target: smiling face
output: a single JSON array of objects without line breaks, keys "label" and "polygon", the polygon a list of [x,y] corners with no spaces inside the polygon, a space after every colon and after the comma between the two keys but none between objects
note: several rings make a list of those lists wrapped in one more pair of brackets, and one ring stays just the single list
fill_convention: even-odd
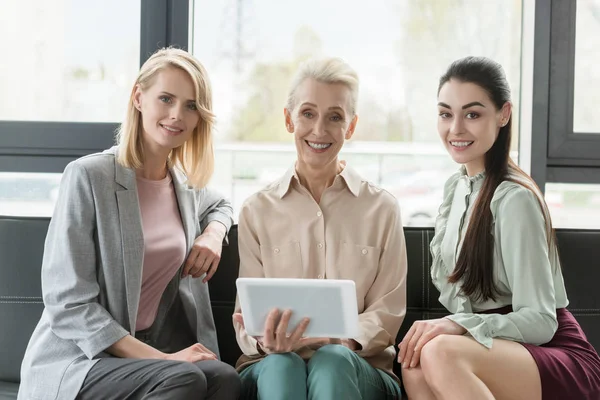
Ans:
[{"label": "smiling face", "polygon": [[452,78],[442,86],[438,95],[438,132],[446,148],[455,162],[466,165],[467,173],[471,176],[483,171],[485,167],[485,154],[491,149],[498,135],[500,128],[506,124],[509,119],[512,105],[507,101],[499,111],[496,107],[485,90],[473,83],[463,82]]},{"label": "smiling face", "polygon": [[298,86],[295,95],[295,105],[293,110],[284,109],[287,131],[294,134],[298,158],[298,168],[322,169],[333,164],[337,167],[337,158],[345,140],[350,139],[354,132],[358,118],[356,115],[352,115],[349,109],[351,94],[350,90],[346,85],[339,83],[323,83],[313,79],[307,79]]},{"label": "smiling face", "polygon": [[134,99],[136,107],[141,112],[143,129],[142,136],[144,147],[156,154],[168,153],[173,149],[183,145],[194,133],[199,121],[200,116],[196,106],[194,83],[188,74],[179,68],[169,67],[159,72],[151,85],[143,91],[138,85]]}]

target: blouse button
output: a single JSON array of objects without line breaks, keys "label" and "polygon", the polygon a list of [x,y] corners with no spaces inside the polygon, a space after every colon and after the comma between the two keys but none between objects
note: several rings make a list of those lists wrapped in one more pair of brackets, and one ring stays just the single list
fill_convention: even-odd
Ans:
[{"label": "blouse button", "polygon": [[275,254],[277,254],[281,251],[277,248],[275,248],[274,251]]},{"label": "blouse button", "polygon": [[365,255],[369,252],[368,251],[367,249],[363,249],[362,252],[363,255]]},{"label": "blouse button", "polygon": [[321,217],[322,216],[322,212],[320,211],[318,211],[316,215],[318,216],[316,217]]},{"label": "blouse button", "polygon": [[323,279],[323,277],[320,273],[318,276],[318,279]]},{"label": "blouse button", "polygon": [[318,243],[318,247],[319,249],[323,248],[323,244],[322,243]]}]

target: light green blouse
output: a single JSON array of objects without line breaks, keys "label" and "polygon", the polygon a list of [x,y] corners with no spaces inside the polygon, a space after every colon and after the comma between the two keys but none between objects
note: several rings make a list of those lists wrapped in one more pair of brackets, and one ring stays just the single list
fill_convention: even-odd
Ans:
[{"label": "light green blouse", "polygon": [[[556,308],[565,308],[568,304],[564,283],[556,250],[549,251],[545,225],[544,213],[538,200],[540,195],[517,183],[508,181],[502,182],[495,191],[490,207],[493,215],[494,259],[494,272],[497,285],[503,293],[494,301],[478,302],[460,293],[460,284],[449,283],[448,278],[455,266],[473,208],[485,177],[484,173],[471,177],[467,176],[463,166],[460,171],[453,175],[445,184],[444,197],[435,226],[435,235],[431,243],[433,259],[431,274],[433,282],[440,292],[439,301],[453,314],[447,317],[465,328],[472,337],[484,346],[492,348],[493,337],[540,345],[550,341],[557,330]],[[478,314],[478,311],[500,308],[511,304],[514,311],[506,315],[494,314]],[[523,179],[513,174],[515,180]]]}]

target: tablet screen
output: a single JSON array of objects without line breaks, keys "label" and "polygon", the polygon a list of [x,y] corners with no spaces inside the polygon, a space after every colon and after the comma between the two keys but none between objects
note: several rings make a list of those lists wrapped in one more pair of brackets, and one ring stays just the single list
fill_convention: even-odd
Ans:
[{"label": "tablet screen", "polygon": [[288,334],[291,334],[299,322],[305,317],[310,318],[310,322],[304,336],[311,337],[352,338],[358,334],[358,317],[354,281],[330,280],[250,278],[250,281],[242,281],[238,286],[241,306],[247,332],[253,336],[262,336],[264,332],[264,327],[268,313],[275,308],[281,311],[289,309],[293,312],[288,327]]}]

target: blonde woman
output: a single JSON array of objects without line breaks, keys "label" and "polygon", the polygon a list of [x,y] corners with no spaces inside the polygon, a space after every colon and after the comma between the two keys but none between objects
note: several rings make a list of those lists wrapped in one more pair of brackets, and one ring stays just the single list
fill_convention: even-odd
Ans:
[{"label": "blonde woman", "polygon": [[204,187],[213,172],[211,129],[213,122],[211,91],[206,72],[200,63],[183,50],[164,49],[155,53],[142,67],[131,94],[126,118],[118,133],[118,145],[101,153],[84,157],[69,164],[64,172],[58,201],[48,231],[42,267],[42,289],[45,309],[29,343],[22,365],[19,399],[236,399],[241,383],[234,369],[218,360],[217,341],[206,282],[214,275],[221,253],[222,243],[231,224],[232,209],[230,203]]},{"label": "blonde woman", "polygon": [[399,381],[392,371],[395,338],[405,314],[406,270],[407,266],[405,244],[398,203],[392,195],[367,181],[337,156],[345,141],[352,137],[358,121],[356,111],[358,80],[356,72],[343,61],[333,58],[309,61],[301,67],[294,80],[284,112],[287,131],[294,137],[297,151],[297,162],[279,180],[249,198],[242,208],[239,219],[240,276],[249,277],[332,279],[350,279],[356,282],[360,327],[360,335],[342,340],[301,338],[307,323],[302,323],[289,338],[286,334],[290,311],[275,311],[268,317],[264,334],[259,339],[246,334],[239,306],[234,317],[238,343],[244,353],[236,365],[241,372],[244,396],[251,398],[296,400],[301,399],[392,399],[400,397]]}]

